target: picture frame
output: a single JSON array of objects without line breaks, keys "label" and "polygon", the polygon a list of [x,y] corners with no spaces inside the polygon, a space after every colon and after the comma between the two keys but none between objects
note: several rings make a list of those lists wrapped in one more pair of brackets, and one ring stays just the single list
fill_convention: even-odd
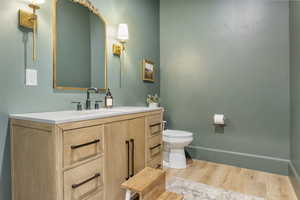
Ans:
[{"label": "picture frame", "polygon": [[149,60],[143,59],[142,66],[143,67],[142,74],[142,80],[146,82],[155,82],[155,66],[154,62],[153,62]]}]

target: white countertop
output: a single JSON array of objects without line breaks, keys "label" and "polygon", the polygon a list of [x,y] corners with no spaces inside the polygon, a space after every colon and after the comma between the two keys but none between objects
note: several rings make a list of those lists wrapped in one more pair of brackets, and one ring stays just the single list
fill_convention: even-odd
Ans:
[{"label": "white countertop", "polygon": [[98,110],[94,110],[72,111],[68,111],[48,112],[38,113],[16,114],[12,114],[11,113],[10,118],[23,120],[28,120],[38,122],[53,124],[58,124],[71,122],[88,120],[95,119],[105,118],[110,117],[123,115],[130,114],[146,112],[160,110],[164,108],[135,107],[115,107],[110,109],[102,108]]}]

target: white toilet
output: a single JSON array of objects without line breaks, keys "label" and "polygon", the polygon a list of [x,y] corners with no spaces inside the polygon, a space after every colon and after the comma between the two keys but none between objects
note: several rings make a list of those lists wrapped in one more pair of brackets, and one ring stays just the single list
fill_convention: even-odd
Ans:
[{"label": "white toilet", "polygon": [[193,140],[193,133],[185,131],[175,130],[166,130],[163,132],[164,152],[164,162],[163,160],[164,167],[179,169],[183,169],[186,168],[186,158],[185,154],[184,147],[190,145]]}]

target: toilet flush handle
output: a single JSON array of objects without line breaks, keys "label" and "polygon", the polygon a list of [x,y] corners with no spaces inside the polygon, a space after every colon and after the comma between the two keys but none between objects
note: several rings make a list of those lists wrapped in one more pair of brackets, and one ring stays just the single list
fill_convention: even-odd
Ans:
[{"label": "toilet flush handle", "polygon": [[163,121],[163,130],[166,130],[167,128],[167,121]]}]

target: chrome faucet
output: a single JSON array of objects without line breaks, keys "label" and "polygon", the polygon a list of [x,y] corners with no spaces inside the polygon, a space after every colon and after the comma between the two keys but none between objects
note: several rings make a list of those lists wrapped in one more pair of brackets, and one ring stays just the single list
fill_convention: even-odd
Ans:
[{"label": "chrome faucet", "polygon": [[88,91],[87,92],[86,107],[85,106],[86,110],[90,110],[91,109],[91,105],[90,94],[93,90],[96,94],[97,93],[100,91],[96,88],[90,88],[86,90]]}]

